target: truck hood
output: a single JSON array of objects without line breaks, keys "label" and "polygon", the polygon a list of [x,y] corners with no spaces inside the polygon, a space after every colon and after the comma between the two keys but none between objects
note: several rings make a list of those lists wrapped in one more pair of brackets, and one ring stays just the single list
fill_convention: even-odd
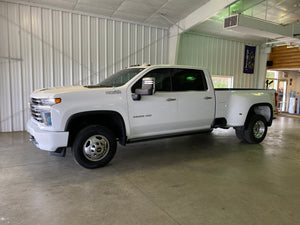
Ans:
[{"label": "truck hood", "polygon": [[[47,88],[39,89],[35,91],[31,94],[31,97],[36,98],[51,98],[60,97],[63,95],[69,95],[75,93],[84,93],[97,91],[95,92],[100,93],[105,93],[107,94],[111,92],[116,92],[116,89],[111,87],[88,86],[87,86],[71,86],[67,87],[59,87]],[[100,92],[98,91],[101,90]]]},{"label": "truck hood", "polygon": [[81,92],[88,91],[89,89],[83,86],[71,86],[69,87],[61,87],[45,88],[36,90],[32,93],[31,97],[42,98],[51,98],[56,97],[56,95],[73,92]]}]

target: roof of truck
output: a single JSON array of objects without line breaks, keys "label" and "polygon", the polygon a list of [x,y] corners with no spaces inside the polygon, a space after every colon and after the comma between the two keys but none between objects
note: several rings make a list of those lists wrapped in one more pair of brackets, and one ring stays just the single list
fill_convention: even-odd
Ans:
[{"label": "roof of truck", "polygon": [[184,65],[180,65],[164,64],[157,64],[153,65],[149,64],[145,64],[141,65],[137,64],[138,65],[132,65],[127,68],[178,68],[195,69],[206,69],[202,67],[203,68],[196,66]]}]

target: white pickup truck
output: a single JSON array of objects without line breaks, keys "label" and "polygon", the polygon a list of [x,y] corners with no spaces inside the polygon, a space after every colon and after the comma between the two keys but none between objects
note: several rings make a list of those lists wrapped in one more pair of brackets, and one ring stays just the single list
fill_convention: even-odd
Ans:
[{"label": "white pickup truck", "polygon": [[185,66],[158,65],[129,67],[116,73],[97,85],[49,88],[38,90],[32,93],[30,105],[32,115],[27,124],[27,130],[30,134],[32,142],[39,148],[49,152],[53,155],[64,156],[67,147],[71,147],[75,161],[85,168],[96,168],[104,166],[111,161],[115,154],[118,142],[122,145],[143,140],[204,132],[209,132],[214,128],[234,128],[239,139],[248,143],[259,143],[265,138],[268,126],[271,126],[275,107],[275,90],[239,89],[214,89],[208,70]]}]

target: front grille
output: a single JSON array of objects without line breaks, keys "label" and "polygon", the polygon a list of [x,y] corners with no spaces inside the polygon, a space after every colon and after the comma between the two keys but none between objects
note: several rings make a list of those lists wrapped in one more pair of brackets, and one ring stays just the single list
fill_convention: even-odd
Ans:
[{"label": "front grille", "polygon": [[43,104],[42,103],[41,99],[33,98],[31,98],[31,100],[32,104],[39,105]]},{"label": "front grille", "polygon": [[31,114],[34,119],[39,122],[42,122],[43,121],[41,112],[38,108],[39,105],[41,105],[41,99],[31,98],[30,108],[31,110]]}]

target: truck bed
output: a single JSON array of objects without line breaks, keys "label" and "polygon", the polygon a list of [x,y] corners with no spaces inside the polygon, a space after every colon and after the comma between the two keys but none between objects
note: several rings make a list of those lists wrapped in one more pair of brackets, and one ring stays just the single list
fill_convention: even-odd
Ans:
[{"label": "truck bed", "polygon": [[246,119],[250,107],[254,105],[258,106],[260,105],[270,105],[272,109],[275,109],[275,104],[271,105],[270,102],[275,103],[275,90],[255,89],[245,89],[237,88],[231,89],[223,88],[221,89],[215,89],[216,103],[216,118],[225,118],[228,126],[234,127],[244,123]]}]

